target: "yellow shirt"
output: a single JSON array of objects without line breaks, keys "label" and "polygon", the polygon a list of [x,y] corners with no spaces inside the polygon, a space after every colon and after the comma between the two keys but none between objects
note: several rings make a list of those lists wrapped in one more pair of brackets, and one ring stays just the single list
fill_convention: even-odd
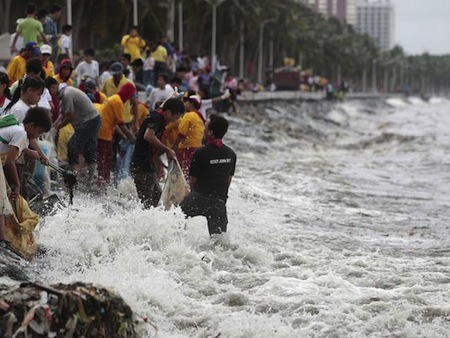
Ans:
[{"label": "yellow shirt", "polygon": [[103,104],[94,104],[94,106],[99,113],[102,121],[98,134],[97,138],[106,141],[112,141],[114,132],[117,125],[124,124],[124,119],[123,115],[124,105],[119,95],[113,95],[107,99],[107,101]]},{"label": "yellow shirt", "polygon": [[74,81],[70,78],[66,81],[64,81],[61,79],[59,74],[57,74],[53,77],[60,83],[67,83],[67,87],[68,86],[72,87],[74,83]]},{"label": "yellow shirt", "polygon": [[167,146],[167,147],[172,148],[178,136],[178,128],[180,121],[180,119],[175,120],[177,121],[172,122],[165,127],[165,130],[163,134],[162,143]]},{"label": "yellow shirt", "polygon": [[190,148],[197,148],[202,146],[202,141],[204,134],[205,125],[205,121],[201,118],[199,113],[193,111],[185,114],[181,119],[179,123],[178,130],[178,134],[185,136],[180,142],[178,147],[179,149]]},{"label": "yellow shirt", "polygon": [[151,57],[153,57],[156,63],[157,62],[166,62],[167,60],[167,52],[166,48],[161,45],[157,45],[159,46],[151,53]]},{"label": "yellow shirt", "polygon": [[143,103],[139,103],[138,106],[138,120],[139,126],[141,126],[145,118],[149,115],[149,111],[148,107],[144,104]]},{"label": "yellow shirt", "polygon": [[6,70],[9,80],[9,85],[11,85],[15,82],[21,79],[26,73],[26,61],[24,57],[19,54],[10,60]]},{"label": "yellow shirt", "polygon": [[[120,89],[125,83],[129,82],[134,83],[130,81],[124,76],[123,75],[118,85],[117,87],[114,82],[113,77],[111,77],[105,81],[101,89],[101,92],[105,94],[108,97],[113,96],[111,95],[117,94]],[[126,124],[130,123],[132,119],[130,114],[131,110],[131,105],[129,100],[125,103],[124,110],[124,120]]]},{"label": "yellow shirt", "polygon": [[54,70],[54,66],[52,62],[50,61],[46,61],[48,62],[44,65],[43,66],[44,72],[45,70],[46,77],[54,77],[55,75]]},{"label": "yellow shirt", "polygon": [[59,130],[58,136],[58,140],[56,148],[57,155],[57,159],[60,161],[67,161],[68,158],[67,153],[68,153],[67,149],[67,145],[70,139],[74,133],[74,129],[72,125],[73,124],[69,124]]},{"label": "yellow shirt", "polygon": [[145,47],[146,45],[145,41],[142,38],[138,37],[130,37],[130,35],[124,35],[121,41],[121,44],[124,50],[124,53],[127,53],[131,55],[131,62],[132,62],[136,59],[140,58],[142,59],[141,49]]}]

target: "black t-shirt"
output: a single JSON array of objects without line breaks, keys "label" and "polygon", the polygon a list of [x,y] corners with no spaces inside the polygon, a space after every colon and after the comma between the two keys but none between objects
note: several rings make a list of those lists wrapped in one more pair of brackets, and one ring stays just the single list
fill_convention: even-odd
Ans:
[{"label": "black t-shirt", "polygon": [[152,129],[154,132],[156,137],[160,140],[165,129],[165,123],[164,119],[162,115],[154,111],[152,111],[148,117],[144,121],[141,126],[136,139],[134,151],[132,161],[133,165],[145,168],[154,171],[156,170],[154,160],[160,155],[160,151],[150,146],[148,142],[144,138],[145,133],[148,128]]},{"label": "black t-shirt", "polygon": [[228,193],[228,180],[229,176],[233,176],[235,172],[236,162],[236,154],[232,149],[225,145],[220,148],[214,145],[206,145],[196,151],[193,157],[190,169],[189,175],[198,179],[193,190],[203,195],[208,196],[215,197],[226,200]]}]

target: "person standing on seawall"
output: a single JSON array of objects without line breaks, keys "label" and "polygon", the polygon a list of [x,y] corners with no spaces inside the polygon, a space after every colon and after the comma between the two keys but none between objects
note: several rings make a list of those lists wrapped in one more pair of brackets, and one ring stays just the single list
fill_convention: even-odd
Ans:
[{"label": "person standing on seawall", "polygon": [[207,218],[209,232],[210,236],[226,232],[228,222],[226,206],[226,202],[228,197],[228,190],[235,172],[236,162],[236,154],[231,148],[223,144],[222,139],[228,129],[228,121],[223,117],[218,115],[212,114],[206,124],[205,129],[205,137],[207,144],[196,151],[193,157],[189,173],[190,179],[191,193],[187,195],[180,205],[182,210],[187,217],[204,216]]}]

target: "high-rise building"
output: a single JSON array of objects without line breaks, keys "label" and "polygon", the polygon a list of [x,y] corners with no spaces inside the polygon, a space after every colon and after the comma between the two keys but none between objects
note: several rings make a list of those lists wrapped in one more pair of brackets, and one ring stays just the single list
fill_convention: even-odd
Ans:
[{"label": "high-rise building", "polygon": [[302,0],[305,4],[310,6],[316,10],[320,12],[327,17],[331,17],[333,16],[352,25],[356,25],[356,0]]},{"label": "high-rise building", "polygon": [[387,50],[392,48],[394,44],[395,24],[395,9],[390,0],[358,0],[357,5],[357,12],[356,31],[362,34],[368,34],[382,50]]}]

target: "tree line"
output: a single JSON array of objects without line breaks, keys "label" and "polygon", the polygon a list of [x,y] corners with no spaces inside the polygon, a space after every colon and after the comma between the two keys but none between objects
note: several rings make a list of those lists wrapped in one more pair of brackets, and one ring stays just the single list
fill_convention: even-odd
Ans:
[{"label": "tree line", "polygon": [[[217,20],[216,49],[222,63],[230,67],[235,75],[239,73],[242,40],[245,69],[244,76],[256,80],[260,32],[263,28],[263,42],[264,68],[267,69],[272,59],[274,68],[281,66],[285,57],[293,58],[305,69],[311,69],[315,74],[324,76],[335,82],[348,79],[359,90],[392,92],[407,89],[424,93],[443,93],[449,88],[450,55],[435,56],[427,54],[409,56],[399,45],[388,51],[381,51],[369,36],[358,34],[353,27],[334,18],[327,18],[297,0],[138,0],[138,24],[141,36],[154,43],[163,35],[168,35],[176,47],[180,38],[178,32],[182,29],[183,47],[191,55],[202,55],[211,52],[213,9],[216,5]],[[94,48],[101,52],[99,58],[115,58],[110,54],[120,52],[120,39],[133,23],[133,0],[72,0],[72,16],[74,49]],[[0,26],[1,32],[13,32],[15,20],[23,16],[27,0],[2,0],[0,7],[6,18]],[[64,13],[59,24],[67,23],[67,0],[36,1],[38,8],[49,8],[51,4],[56,3],[63,7]],[[182,14],[182,28],[177,17]]]}]

